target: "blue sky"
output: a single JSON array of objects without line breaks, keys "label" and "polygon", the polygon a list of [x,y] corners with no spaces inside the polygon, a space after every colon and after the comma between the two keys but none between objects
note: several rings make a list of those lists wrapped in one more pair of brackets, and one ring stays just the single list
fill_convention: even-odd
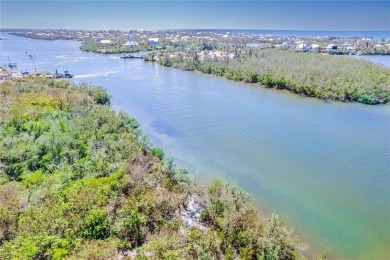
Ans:
[{"label": "blue sky", "polygon": [[70,29],[201,29],[255,29],[286,30],[349,30],[353,31],[372,30],[390,30],[390,1],[292,1],[154,1],[50,1],[8,1],[0,0],[1,10],[0,28],[26,28],[37,29],[42,28],[55,29],[59,28]]}]

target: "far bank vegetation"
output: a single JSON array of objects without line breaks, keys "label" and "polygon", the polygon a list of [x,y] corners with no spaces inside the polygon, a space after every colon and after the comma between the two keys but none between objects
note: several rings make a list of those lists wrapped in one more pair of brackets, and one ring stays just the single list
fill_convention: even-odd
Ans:
[{"label": "far bank vegetation", "polygon": [[265,49],[258,48],[252,49],[245,48],[240,50],[236,48],[230,51],[227,49],[220,51],[205,50],[201,51],[193,50],[169,53],[161,53],[158,59],[159,63],[165,66],[171,66],[186,70],[197,70],[203,73],[226,77],[227,79],[252,83],[258,83],[269,88],[285,89],[301,95],[323,99],[357,102],[367,104],[378,104],[387,103],[390,99],[390,69],[372,63],[368,61],[330,55],[324,55],[309,53],[299,53],[269,48]]}]

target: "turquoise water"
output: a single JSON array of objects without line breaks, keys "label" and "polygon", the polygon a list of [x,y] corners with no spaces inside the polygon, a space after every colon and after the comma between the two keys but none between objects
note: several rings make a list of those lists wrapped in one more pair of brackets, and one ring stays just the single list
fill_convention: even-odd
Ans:
[{"label": "turquoise water", "polygon": [[[80,43],[72,41],[38,41],[1,34],[1,63],[6,63],[7,56],[18,64],[18,70],[42,70],[67,69],[76,76],[74,80],[78,82],[83,81],[104,86],[113,97],[112,102],[116,109],[125,111],[139,120],[152,143],[164,149],[167,155],[172,156],[178,164],[192,171],[202,180],[221,179],[238,185],[252,194],[256,202],[265,214],[276,213],[297,231],[302,239],[308,241],[314,249],[321,248],[327,251],[331,259],[390,259],[390,140],[390,105],[372,106],[321,101],[316,99],[304,98],[281,91],[270,90],[247,84],[228,81],[217,77],[182,71],[136,60],[122,60],[117,56],[107,56],[80,52],[78,48]],[[36,55],[35,62],[29,59],[25,52]]]}]

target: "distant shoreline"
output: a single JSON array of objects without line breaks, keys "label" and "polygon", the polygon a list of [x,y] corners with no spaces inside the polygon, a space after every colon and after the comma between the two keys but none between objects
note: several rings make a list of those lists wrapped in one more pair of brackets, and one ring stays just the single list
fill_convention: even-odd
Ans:
[{"label": "distant shoreline", "polygon": [[[169,31],[186,32],[222,32],[243,33],[252,32],[259,35],[278,32],[280,36],[285,36],[294,35],[302,37],[330,36],[339,37],[372,37],[380,39],[381,38],[390,38],[390,31],[376,30],[378,31],[370,30],[356,30],[352,31],[340,30],[294,30],[272,29],[239,29],[225,28],[202,29],[198,28],[190,29],[180,29],[176,28],[162,29],[132,29],[117,29],[120,31],[127,31],[131,30],[140,31],[160,31],[165,32]],[[18,28],[1,28],[0,32],[29,31],[39,31],[41,30],[54,31],[63,30],[59,28],[56,29],[48,28],[31,29],[27,28],[22,29]],[[101,30],[99,29],[92,29],[73,28],[69,29],[65,29],[70,31],[75,30],[92,31]]]},{"label": "distant shoreline", "polygon": [[[246,47],[248,42],[259,38],[243,35],[250,38],[247,42],[242,42],[245,38],[219,34],[202,33],[190,34],[181,34],[173,33],[169,35],[181,35],[182,42],[174,42],[173,36],[168,36],[162,39],[154,38],[160,32],[151,32],[135,33],[139,36],[133,42],[138,46],[129,48],[125,45],[131,42],[123,39],[123,33],[118,31],[85,33],[81,32],[71,32],[64,30],[57,33],[27,33],[13,35],[37,39],[48,39],[57,38],[75,40],[87,37],[79,49],[96,53],[111,54],[128,53],[142,51],[151,51],[145,57],[145,61],[155,61],[165,66],[179,68],[183,70],[197,70],[203,73],[221,76],[231,80],[252,83],[258,83],[269,88],[284,89],[300,95],[327,100],[346,102],[355,102],[373,105],[384,104],[390,101],[390,96],[388,68],[373,65],[367,67],[368,62],[356,60],[350,62],[351,66],[346,66],[345,61],[332,56],[343,53],[346,48],[334,48],[328,50],[320,49],[300,50],[301,46],[310,48],[315,45],[306,44],[300,40],[295,43],[297,47],[292,43],[284,44],[278,48],[268,42],[273,42],[274,36],[270,35],[262,38],[265,43],[258,43],[258,47]],[[113,40],[98,40],[100,35],[104,35]],[[157,39],[157,44],[151,44],[150,39]],[[362,42],[358,39],[356,44],[366,44]],[[390,44],[385,41],[386,45],[382,45],[390,48]],[[372,44],[369,38],[365,42]],[[318,55],[320,54],[334,54],[332,55]],[[328,43],[317,42],[324,45]],[[267,62],[263,60],[264,54]],[[321,48],[318,43],[316,48]],[[96,40],[90,40],[93,36]]]}]

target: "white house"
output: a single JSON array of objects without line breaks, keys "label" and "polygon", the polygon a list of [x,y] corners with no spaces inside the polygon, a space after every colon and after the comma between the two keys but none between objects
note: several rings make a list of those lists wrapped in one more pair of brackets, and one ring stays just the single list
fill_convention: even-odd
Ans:
[{"label": "white house", "polygon": [[313,50],[319,51],[321,49],[320,45],[316,44],[312,44],[311,47],[312,51]]},{"label": "white house", "polygon": [[126,42],[124,46],[128,48],[131,48],[139,46],[139,43],[137,42],[131,41],[127,41],[129,42]]},{"label": "white house", "polygon": [[298,44],[296,48],[297,51],[303,51],[305,52],[310,50],[310,45],[307,43],[302,42]]},{"label": "white house", "polygon": [[361,39],[363,41],[368,41],[372,42],[374,40],[372,38],[366,37]]},{"label": "white house", "polygon": [[356,51],[356,48],[352,46],[349,42],[344,42],[346,43],[342,44],[343,48],[344,48],[349,51]]},{"label": "white house", "polygon": [[191,39],[189,38],[191,37],[186,36],[182,36],[184,37],[181,37],[181,41],[186,42]]},{"label": "white house", "polygon": [[334,44],[330,44],[325,48],[328,50],[334,50],[338,49],[338,46]]},{"label": "white house", "polygon": [[161,42],[159,42],[159,38],[149,38],[148,40],[148,44],[151,45],[157,45]]},{"label": "white house", "polygon": [[100,43],[103,44],[110,44],[113,42],[110,40],[100,40]]}]

